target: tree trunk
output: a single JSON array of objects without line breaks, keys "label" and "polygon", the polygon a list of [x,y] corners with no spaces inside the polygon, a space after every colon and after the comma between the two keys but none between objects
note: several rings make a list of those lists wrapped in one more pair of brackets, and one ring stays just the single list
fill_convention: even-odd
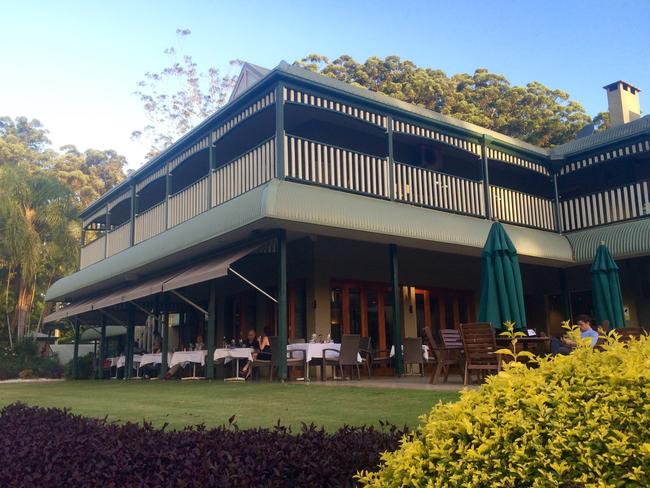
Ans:
[{"label": "tree trunk", "polygon": [[32,285],[31,281],[27,281],[20,275],[19,282],[18,295],[16,305],[16,338],[19,342],[24,338],[30,319],[30,308],[32,293]]}]

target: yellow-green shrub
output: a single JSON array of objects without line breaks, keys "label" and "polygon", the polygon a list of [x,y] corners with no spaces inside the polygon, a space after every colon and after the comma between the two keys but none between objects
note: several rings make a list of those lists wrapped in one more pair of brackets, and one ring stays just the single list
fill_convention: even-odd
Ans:
[{"label": "yellow-green shrub", "polygon": [[478,390],[464,392],[457,403],[436,405],[428,415],[422,417],[419,429],[403,439],[398,451],[384,454],[378,471],[361,473],[358,480],[365,486],[396,487],[400,486],[427,487],[465,486],[470,487],[553,487],[650,486],[650,338],[644,337],[625,345],[610,337],[602,352],[580,345],[571,355],[540,359],[538,369],[529,369],[518,363],[511,363],[503,372],[491,378]]}]

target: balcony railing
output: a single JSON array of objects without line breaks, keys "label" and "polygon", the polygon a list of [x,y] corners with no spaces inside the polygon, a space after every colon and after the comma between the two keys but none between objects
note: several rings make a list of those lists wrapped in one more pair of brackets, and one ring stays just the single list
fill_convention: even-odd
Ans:
[{"label": "balcony railing", "polygon": [[427,169],[395,162],[395,198],[408,203],[442,209],[465,214],[480,216],[484,215],[484,205],[483,186],[482,182],[466,179],[432,171]]},{"label": "balcony railing", "polygon": [[553,200],[540,197],[500,187],[490,186],[490,193],[493,215],[497,220],[546,230],[555,231],[557,227]]},{"label": "balcony railing", "polygon": [[285,144],[287,153],[286,174],[289,178],[376,196],[386,198],[390,197],[389,188],[389,172],[387,159],[361,153],[289,135],[285,137]]},{"label": "balcony railing", "polygon": [[175,226],[207,210],[208,204],[208,177],[206,176],[191,185],[177,193],[169,197],[168,220],[168,228]]},{"label": "balcony railing", "polygon": [[108,239],[106,251],[107,257],[115,254],[129,247],[130,243],[130,221],[129,221],[112,230],[108,235]]},{"label": "balcony railing", "polygon": [[106,237],[102,236],[87,244],[81,249],[80,262],[80,267],[83,268],[99,261],[105,258],[106,245],[105,241]]},{"label": "balcony railing", "polygon": [[275,177],[275,142],[273,138],[265,141],[250,151],[229,162],[212,173],[213,179],[211,201],[213,206],[217,206],[262,184]]},{"label": "balcony railing", "polygon": [[148,239],[164,231],[165,229],[165,203],[164,201],[136,216],[135,223],[135,234],[134,239],[135,243],[138,243]]},{"label": "balcony railing", "polygon": [[561,202],[562,227],[564,231],[571,231],[650,215],[650,202],[649,181],[643,181],[629,185],[566,200]]}]

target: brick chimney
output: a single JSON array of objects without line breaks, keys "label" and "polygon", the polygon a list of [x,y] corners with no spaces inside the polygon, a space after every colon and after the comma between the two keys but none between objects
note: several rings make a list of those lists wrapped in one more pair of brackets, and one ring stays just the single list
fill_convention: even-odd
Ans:
[{"label": "brick chimney", "polygon": [[609,118],[611,127],[615,126],[622,125],[640,118],[640,111],[639,94],[640,90],[627,82],[620,80],[603,87],[607,92],[609,111]]}]

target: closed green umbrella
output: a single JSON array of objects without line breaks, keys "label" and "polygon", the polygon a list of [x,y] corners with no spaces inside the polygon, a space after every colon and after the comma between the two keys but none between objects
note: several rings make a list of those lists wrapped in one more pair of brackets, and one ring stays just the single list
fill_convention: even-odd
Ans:
[{"label": "closed green umbrella", "polygon": [[610,328],[621,328],[625,327],[624,308],[618,267],[611,255],[606,245],[602,244],[597,249],[595,258],[591,268],[592,278],[593,300],[596,316],[599,324],[603,324],[605,320],[609,321]]},{"label": "closed green umbrella", "polygon": [[516,249],[500,222],[495,222],[492,226],[482,252],[482,264],[481,293],[479,317],[480,322],[490,322],[496,330],[501,330],[505,321],[513,321],[517,330],[526,330],[526,320],[521,273]]}]

